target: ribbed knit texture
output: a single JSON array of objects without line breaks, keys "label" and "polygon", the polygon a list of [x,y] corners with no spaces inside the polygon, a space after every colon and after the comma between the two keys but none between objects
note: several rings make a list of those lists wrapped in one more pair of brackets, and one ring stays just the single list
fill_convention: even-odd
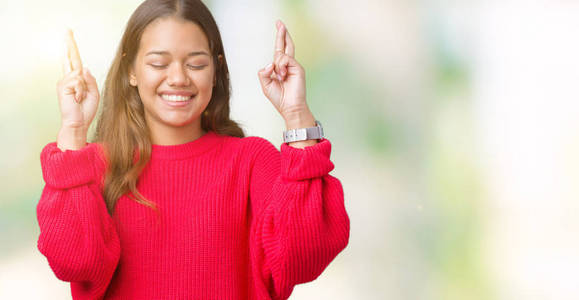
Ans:
[{"label": "ribbed knit texture", "polygon": [[348,245],[350,222],[344,204],[344,194],[340,180],[328,174],[335,167],[330,159],[331,143],[327,139],[301,150],[282,143],[280,152],[266,139],[254,136],[242,138],[223,136],[211,131],[191,142],[172,146],[153,145],[151,160],[139,178],[137,186],[142,195],[157,205],[159,213],[124,196],[118,200],[113,216],[108,215],[102,193],[105,166],[101,144],[89,143],[80,150],[62,152],[54,142],[45,146],[41,153],[41,163],[45,186],[37,207],[37,216],[40,229],[38,248],[47,259],[50,267],[59,279],[70,282],[73,299],[288,299],[295,285],[315,280],[335,257]]}]

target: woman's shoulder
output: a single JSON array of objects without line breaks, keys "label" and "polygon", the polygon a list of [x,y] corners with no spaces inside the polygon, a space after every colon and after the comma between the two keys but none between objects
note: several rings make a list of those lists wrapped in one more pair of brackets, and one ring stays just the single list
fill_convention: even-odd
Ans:
[{"label": "woman's shoulder", "polygon": [[227,146],[232,150],[234,150],[240,155],[248,157],[254,157],[261,154],[276,152],[280,152],[279,151],[272,142],[265,138],[257,136],[250,136],[240,137],[230,136],[226,136],[224,139]]},{"label": "woman's shoulder", "polygon": [[262,150],[266,150],[277,149],[272,142],[265,138],[258,136],[251,136],[239,137],[229,136],[225,139],[227,139],[229,143],[234,145],[245,150],[255,150],[257,151]]}]

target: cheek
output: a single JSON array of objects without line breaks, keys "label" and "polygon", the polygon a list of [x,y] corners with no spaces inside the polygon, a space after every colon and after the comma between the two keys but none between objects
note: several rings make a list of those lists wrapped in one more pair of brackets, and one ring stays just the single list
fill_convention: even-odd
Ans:
[{"label": "cheek", "polygon": [[163,80],[163,76],[161,72],[157,72],[151,71],[149,72],[145,71],[141,73],[140,83],[141,81],[142,85],[144,85],[147,90],[152,89],[156,89],[156,88]]},{"label": "cheek", "polygon": [[213,85],[213,73],[211,72],[200,72],[200,73],[192,75],[194,82],[200,90],[211,90]]},{"label": "cheek", "polygon": [[[148,70],[146,68],[142,68],[138,74],[139,78],[139,90],[142,95],[147,94],[156,94],[158,88],[162,85],[164,81],[167,77],[165,73],[161,71],[152,70]],[[214,79],[214,70],[204,70],[202,71],[191,71],[187,74],[192,82],[192,85],[194,85],[198,91],[204,93],[211,92],[213,87]]]}]

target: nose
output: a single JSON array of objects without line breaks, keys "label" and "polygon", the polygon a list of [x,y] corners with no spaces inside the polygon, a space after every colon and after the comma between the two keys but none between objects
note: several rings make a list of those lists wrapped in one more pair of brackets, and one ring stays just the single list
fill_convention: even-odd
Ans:
[{"label": "nose", "polygon": [[188,86],[189,84],[189,78],[181,65],[176,64],[174,67],[170,67],[169,70],[167,80],[169,85],[172,86]]}]

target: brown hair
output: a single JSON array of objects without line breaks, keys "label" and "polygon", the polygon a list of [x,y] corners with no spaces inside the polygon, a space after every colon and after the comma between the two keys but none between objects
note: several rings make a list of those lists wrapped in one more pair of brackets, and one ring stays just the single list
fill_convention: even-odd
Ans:
[{"label": "brown hair", "polygon": [[138,7],[129,19],[114,59],[107,75],[102,94],[103,105],[99,117],[93,142],[102,144],[107,164],[104,182],[103,194],[109,212],[112,216],[117,200],[126,193],[128,197],[137,202],[157,210],[156,205],[146,199],[136,188],[138,177],[149,161],[151,156],[152,143],[144,115],[144,108],[137,89],[129,84],[129,70],[137,55],[141,37],[147,25],[159,18],[174,16],[194,23],[201,27],[208,39],[214,65],[216,66],[216,80],[210,101],[201,117],[201,126],[204,131],[213,131],[221,135],[244,137],[244,133],[238,124],[230,119],[230,87],[229,74],[223,46],[218,26],[208,8],[199,0],[146,0]]}]

